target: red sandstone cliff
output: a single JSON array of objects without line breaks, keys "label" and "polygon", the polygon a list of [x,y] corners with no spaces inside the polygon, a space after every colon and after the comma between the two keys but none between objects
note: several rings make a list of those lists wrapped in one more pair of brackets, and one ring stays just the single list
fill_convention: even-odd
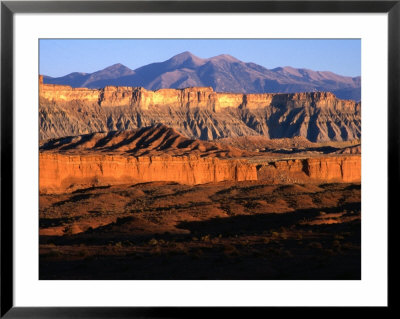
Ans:
[{"label": "red sandstone cliff", "polygon": [[76,190],[74,189],[103,185],[112,185],[158,181],[171,181],[190,185],[228,181],[265,180],[273,184],[286,183],[296,183],[315,182],[319,183],[332,182],[361,182],[361,157],[358,155],[289,160],[283,160],[261,164],[255,164],[245,160],[230,159],[222,160],[217,158],[183,157],[160,156],[152,157],[131,157],[119,155],[68,155],[48,152],[40,153],[39,164],[40,193],[55,193]]},{"label": "red sandstone cliff", "polygon": [[346,155],[348,156],[339,155],[335,156],[310,158],[303,159],[281,160],[270,162],[266,165],[259,166],[258,177],[259,179],[266,180],[272,183],[279,183],[314,182],[361,182],[361,155]]},{"label": "red sandstone cliff", "polygon": [[227,181],[244,181],[261,179],[273,183],[314,182],[360,182],[361,176],[360,155],[345,155],[288,160],[272,160],[263,155],[213,143],[187,139],[172,129],[161,125],[157,125],[131,132],[119,132],[101,133],[50,140],[42,144],[40,148],[39,163],[40,193],[54,193],[70,191],[80,188],[102,185],[128,184],[158,181],[171,181],[189,185]]},{"label": "red sandstone cliff", "polygon": [[[233,181],[256,180],[257,176],[256,166],[238,158],[252,153],[226,146],[220,146],[215,143],[187,139],[172,129],[159,124],[134,131],[100,133],[50,140],[42,144],[40,148],[40,192],[61,192],[66,190],[105,184],[114,184],[137,183],[153,181],[171,181],[186,184],[198,184],[223,181],[228,180]],[[224,160],[218,158],[231,158],[231,160]]]},{"label": "red sandstone cliff", "polygon": [[53,153],[41,153],[39,158],[40,192],[61,192],[72,189],[108,184],[115,184],[140,183],[154,181],[171,181],[189,185],[225,181],[257,180],[257,172],[256,167],[242,160],[220,160],[216,158],[182,157],[138,157],[99,155],[65,155]]}]

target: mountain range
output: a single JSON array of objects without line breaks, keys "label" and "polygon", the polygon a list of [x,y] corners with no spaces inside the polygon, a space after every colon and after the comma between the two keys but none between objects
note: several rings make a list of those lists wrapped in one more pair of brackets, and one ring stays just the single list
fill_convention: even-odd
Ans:
[{"label": "mountain range", "polygon": [[211,87],[218,92],[251,93],[286,93],[328,91],[334,93],[339,99],[349,99],[357,101],[361,101],[361,76],[353,77],[343,76],[327,71],[315,71],[303,68],[283,67],[268,69],[260,65],[241,61],[232,56],[225,54],[205,59],[196,56],[189,52],[183,52],[163,62],[152,63],[133,70],[119,63],[108,67],[102,70],[91,73],[76,72],[60,77],[43,76],[44,84],[51,84],[68,85],[75,88],[83,87],[90,88],[102,88],[106,86],[120,86],[143,87],[149,90],[156,90],[164,88]]}]

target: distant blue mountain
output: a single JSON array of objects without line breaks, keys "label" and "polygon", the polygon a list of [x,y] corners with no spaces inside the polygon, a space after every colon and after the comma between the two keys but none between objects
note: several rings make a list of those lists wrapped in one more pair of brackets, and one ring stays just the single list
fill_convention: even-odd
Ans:
[{"label": "distant blue mountain", "polygon": [[53,78],[48,76],[44,76],[44,83],[68,85],[75,87],[100,88],[108,85],[121,86],[143,87],[150,90],[155,90],[163,88],[181,88],[197,86],[211,86],[217,92],[255,93],[287,93],[321,91],[331,91],[339,98],[360,101],[361,97],[361,77],[351,77],[343,76],[327,71],[316,71],[305,69],[298,69],[290,67],[281,67],[273,69],[268,69],[254,63],[247,63],[225,54],[206,59],[202,59],[188,52],[183,52],[163,62],[154,63],[132,70],[121,64],[116,64],[94,73],[83,73],[75,72],[62,77]]}]

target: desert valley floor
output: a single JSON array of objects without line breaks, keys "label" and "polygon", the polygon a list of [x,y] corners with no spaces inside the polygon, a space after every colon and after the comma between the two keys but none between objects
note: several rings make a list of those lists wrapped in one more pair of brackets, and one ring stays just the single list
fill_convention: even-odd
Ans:
[{"label": "desert valley floor", "polygon": [[[302,138],[271,140],[258,137],[226,139],[217,143],[187,139],[168,127],[158,125],[133,132],[92,134],[79,137],[50,140],[41,145],[41,160],[40,229],[40,279],[361,279],[361,189],[359,172],[360,146],[357,142],[311,143]],[[167,170],[181,170],[179,177],[186,181],[202,172],[204,159],[214,160],[205,167],[215,169],[211,179],[219,178],[216,172],[233,173],[244,180],[221,181],[213,180],[200,184],[180,183],[172,181],[139,181],[116,185],[107,175],[107,169],[115,173],[126,166],[106,166],[105,162],[128,157],[132,154],[151,159],[144,161],[147,170],[157,175],[159,159],[181,166],[161,166]],[[74,168],[73,173],[79,172],[81,184],[65,173],[72,164]],[[83,178],[96,173],[99,166],[104,180]],[[64,177],[64,183],[54,183],[54,172],[58,172],[55,180]],[[102,166],[95,161],[98,156],[103,159]],[[144,176],[136,174],[128,178],[139,179]],[[50,170],[51,165],[55,160],[58,166]]]},{"label": "desert valley floor", "polygon": [[251,181],[238,183],[226,182],[193,186],[187,186],[169,182],[158,182],[83,189],[68,194],[40,195],[40,279],[360,279],[361,256],[360,187],[358,183],[275,185]]}]

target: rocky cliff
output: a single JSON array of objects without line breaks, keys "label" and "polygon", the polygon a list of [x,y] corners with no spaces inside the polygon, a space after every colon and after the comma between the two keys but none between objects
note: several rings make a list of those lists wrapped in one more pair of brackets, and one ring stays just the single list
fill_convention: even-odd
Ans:
[{"label": "rocky cliff", "polygon": [[361,159],[360,155],[350,156],[341,156],[275,161],[261,164],[252,163],[245,159],[231,159],[205,158],[194,156],[185,156],[177,157],[169,156],[135,157],[119,155],[105,155],[101,154],[85,155],[72,155],[49,152],[41,152],[39,159],[39,189],[41,193],[56,193],[72,191],[76,189],[105,185],[131,184],[158,181],[168,181],[191,185],[227,181],[265,180],[273,184],[300,183],[314,182],[318,183],[333,182],[361,182]]},{"label": "rocky cliff", "polygon": [[131,131],[120,131],[104,133],[98,133],[48,140],[40,144],[40,192],[59,192],[98,185],[111,184],[139,183],[157,181],[169,181],[192,185],[229,180],[229,181],[257,180],[257,168],[241,158],[253,154],[228,146],[221,146],[216,143],[187,139],[173,129],[160,124]]},{"label": "rocky cliff", "polygon": [[132,131],[101,133],[55,139],[41,143],[39,163],[40,192],[45,193],[72,191],[76,189],[104,185],[129,184],[159,181],[176,182],[189,185],[230,181],[266,180],[271,183],[316,182],[359,182],[361,177],[360,155],[341,155],[291,159],[271,159],[268,155],[243,150],[213,142],[209,142],[187,139],[171,128],[160,124]]},{"label": "rocky cliff", "polygon": [[273,183],[319,182],[361,182],[361,155],[348,155],[346,156],[340,155],[324,157],[287,160],[278,160],[264,164],[258,165],[258,179],[262,180],[266,180]]},{"label": "rocky cliff", "polygon": [[44,139],[100,132],[134,129],[161,123],[172,127],[187,137],[208,140],[226,137],[262,135],[271,138],[289,138],[301,135],[311,141],[339,141],[359,138],[361,134],[361,104],[353,101],[337,99],[332,93],[326,92],[297,93],[289,94],[239,94],[214,92],[211,87],[198,87],[183,89],[163,89],[156,91],[150,91],[143,88],[121,87],[106,87],[102,89],[88,89],[40,83],[39,102],[40,140]]},{"label": "rocky cliff", "polygon": [[157,156],[149,157],[139,157],[100,155],[67,155],[56,153],[41,153],[39,158],[40,192],[44,193],[59,192],[107,184],[116,184],[139,183],[155,181],[171,181],[189,185],[225,181],[234,181],[257,180],[257,172],[256,167],[242,160],[220,160],[216,158],[184,157],[161,157]]}]

